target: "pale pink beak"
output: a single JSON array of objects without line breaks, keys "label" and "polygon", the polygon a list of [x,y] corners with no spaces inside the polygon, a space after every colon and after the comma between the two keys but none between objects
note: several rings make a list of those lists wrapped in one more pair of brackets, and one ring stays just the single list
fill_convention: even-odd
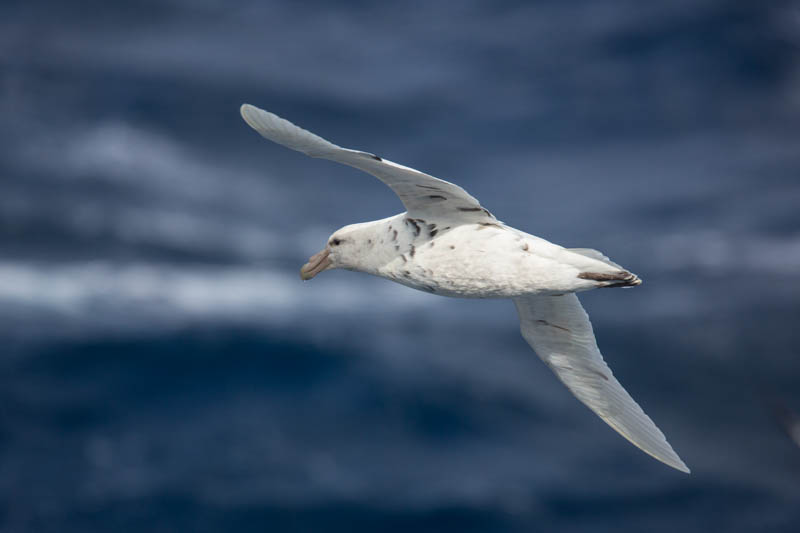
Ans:
[{"label": "pale pink beak", "polygon": [[305,281],[311,279],[321,272],[331,266],[332,262],[329,256],[329,251],[327,248],[312,256],[306,264],[300,269],[300,277]]}]

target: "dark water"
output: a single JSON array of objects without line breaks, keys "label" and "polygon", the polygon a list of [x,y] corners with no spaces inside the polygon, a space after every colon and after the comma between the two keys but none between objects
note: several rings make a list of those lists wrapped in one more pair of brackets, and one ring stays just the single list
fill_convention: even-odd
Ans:
[{"label": "dark water", "polygon": [[[800,11],[792,2],[479,2],[398,4],[175,1],[167,2],[3,2],[0,10],[0,531],[797,531],[800,517],[800,450],[787,435],[787,420],[800,410],[800,215]],[[646,280],[636,291],[596,291],[583,297],[607,361],[694,471],[690,477],[671,470],[633,448],[569,395],[521,339],[510,302],[441,299],[358,274],[334,271],[303,285],[296,270],[340,225],[399,213],[401,204],[376,179],[270,145],[246,127],[237,113],[242,101],[268,108],[328,138],[457,181],[507,223],[567,246],[596,246]]]}]

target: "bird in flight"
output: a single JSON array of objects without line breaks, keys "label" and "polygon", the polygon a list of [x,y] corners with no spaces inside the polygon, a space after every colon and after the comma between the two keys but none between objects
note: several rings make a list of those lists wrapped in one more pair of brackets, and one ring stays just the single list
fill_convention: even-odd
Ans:
[{"label": "bird in flight", "polygon": [[571,392],[592,411],[638,448],[673,468],[689,474],[689,470],[669,444],[663,434],[615,378],[598,349],[589,318],[575,293],[601,287],[634,287],[642,281],[595,249],[566,248],[503,224],[461,187],[367,152],[343,148],[255,106],[243,104],[240,113],[247,123],[265,138],[312,157],[332,160],[372,174],[394,191],[407,211],[381,220],[348,225],[334,232],[320,252],[312,256],[299,272],[303,280],[309,280],[325,270],[340,268],[376,275],[428,293],[461,298],[511,298],[518,311],[522,336]]}]

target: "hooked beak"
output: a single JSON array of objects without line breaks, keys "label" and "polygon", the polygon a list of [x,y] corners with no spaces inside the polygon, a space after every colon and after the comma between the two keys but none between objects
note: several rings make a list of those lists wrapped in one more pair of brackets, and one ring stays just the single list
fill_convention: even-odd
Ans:
[{"label": "hooked beak", "polygon": [[332,262],[329,256],[330,251],[327,248],[312,256],[306,264],[300,269],[300,276],[302,280],[306,281],[311,279],[321,272],[332,266]]}]

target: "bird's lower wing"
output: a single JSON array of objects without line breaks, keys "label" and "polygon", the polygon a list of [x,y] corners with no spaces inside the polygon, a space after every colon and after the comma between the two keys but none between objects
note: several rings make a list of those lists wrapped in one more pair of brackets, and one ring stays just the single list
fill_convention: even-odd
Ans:
[{"label": "bird's lower wing", "polygon": [[390,187],[401,200],[411,217],[427,217],[435,219],[447,218],[456,223],[472,223],[495,220],[489,211],[483,208],[477,200],[457,185],[381,158],[370,153],[342,148],[274,114],[245,103],[241,108],[241,115],[249,125],[267,139],[312,157],[327,159],[351,166],[373,175]]},{"label": "bird's lower wing", "polygon": [[663,434],[616,379],[602,357],[597,345],[589,318],[574,293],[555,296],[531,296],[514,299],[520,319],[522,335],[539,356],[577,398],[629,441],[651,456],[676,469],[688,473],[689,469],[670,446]]}]

